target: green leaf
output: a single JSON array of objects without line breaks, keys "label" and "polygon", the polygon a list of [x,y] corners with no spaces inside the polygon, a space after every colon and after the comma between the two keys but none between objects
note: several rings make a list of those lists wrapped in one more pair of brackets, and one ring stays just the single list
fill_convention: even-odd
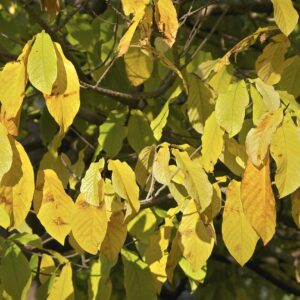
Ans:
[{"label": "green leaf", "polygon": [[134,253],[123,248],[121,252],[122,256],[122,260],[124,265],[124,276],[126,295],[126,299],[129,300],[143,299],[144,300],[157,300],[154,283],[151,273],[147,264],[140,260],[138,256]]},{"label": "green leaf", "polygon": [[127,114],[127,109],[123,109],[121,110],[115,110],[111,111],[106,120],[99,128],[99,134],[98,141],[99,145],[97,150],[99,151],[104,150],[108,156],[112,158],[116,156],[121,150],[123,145],[123,142],[127,135],[127,129],[124,125],[126,120]]},{"label": "green leaf", "polygon": [[285,67],[282,74],[281,80],[279,84],[281,90],[286,91],[291,94],[295,96],[297,99],[300,95],[300,86],[298,82],[298,80],[300,77],[300,56],[295,56],[293,57],[288,59],[285,63]]},{"label": "green leaf", "polygon": [[12,242],[6,241],[3,251],[3,255],[1,259],[1,281],[3,285],[5,291],[14,299],[18,299],[23,300],[27,299],[27,293],[30,287],[31,281],[31,272],[29,264],[26,258],[21,251],[17,245]]},{"label": "green leaf", "polygon": [[271,0],[273,4],[274,8],[274,13],[275,21],[278,26],[283,33],[287,36],[294,30],[298,22],[299,16],[297,11],[296,10],[293,6],[293,4],[291,0]]},{"label": "green leaf", "polygon": [[228,89],[226,93],[221,93],[217,99],[216,106],[216,118],[219,125],[225,129],[228,133],[230,138],[239,133],[242,127],[245,115],[245,109],[249,102],[249,97],[245,83],[242,79],[241,81],[231,84]]},{"label": "green leaf", "polygon": [[189,87],[189,92],[187,101],[186,106],[187,104],[187,113],[190,123],[197,132],[202,133],[205,122],[212,112],[214,108],[214,103],[213,94],[209,87],[203,83],[204,82],[194,75],[188,75],[187,79]]},{"label": "green leaf", "polygon": [[53,84],[57,77],[57,58],[54,46],[50,36],[44,31],[36,35],[36,38],[29,55],[28,60],[27,70],[29,79],[33,86],[43,93],[49,95],[51,94]]},{"label": "green leaf", "polygon": [[148,146],[152,145],[155,141],[154,137],[153,136],[153,132],[150,126],[149,120],[147,118],[143,113],[141,110],[131,110],[131,113],[128,124],[128,134],[127,138],[130,145],[134,150],[136,153],[140,153],[141,150],[147,146]]}]

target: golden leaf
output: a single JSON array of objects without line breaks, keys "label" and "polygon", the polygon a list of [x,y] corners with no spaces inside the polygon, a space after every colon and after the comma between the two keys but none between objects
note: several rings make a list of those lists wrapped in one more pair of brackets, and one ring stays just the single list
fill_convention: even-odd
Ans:
[{"label": "golden leaf", "polygon": [[269,242],[275,233],[276,219],[275,199],[273,193],[271,185],[269,160],[270,162],[269,154],[267,154],[263,165],[258,168],[254,166],[249,158],[241,184],[241,199],[245,214],[250,223],[262,240],[265,246]]},{"label": "golden leaf", "polygon": [[105,236],[107,228],[107,218],[105,202],[103,201],[97,206],[92,205],[86,202],[84,194],[80,194],[77,199],[75,205],[73,212],[71,225],[72,229],[73,236],[76,241],[82,249],[91,254],[96,254],[100,248]]},{"label": "golden leaf", "polygon": [[240,182],[232,180],[228,186],[226,192],[226,200],[223,214],[222,231],[222,236],[225,244],[232,256],[236,259],[238,263],[242,266],[251,258],[255,249],[256,244],[258,240],[258,236],[245,216],[244,211],[241,200],[240,191]]}]

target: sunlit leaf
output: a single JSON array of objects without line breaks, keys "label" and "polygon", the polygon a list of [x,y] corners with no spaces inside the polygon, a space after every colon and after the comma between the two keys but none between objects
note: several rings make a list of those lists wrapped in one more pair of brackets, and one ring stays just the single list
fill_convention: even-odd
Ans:
[{"label": "sunlit leaf", "polygon": [[240,182],[233,180],[228,186],[226,192],[226,200],[223,214],[222,231],[222,236],[225,244],[232,256],[236,259],[238,263],[242,266],[250,259],[254,252],[258,237],[255,231],[245,216],[244,211],[241,200],[240,191]]},{"label": "sunlit leaf", "polygon": [[269,154],[267,154],[263,165],[258,168],[249,160],[248,160],[241,184],[241,199],[245,214],[250,223],[262,240],[265,245],[269,242],[275,233],[276,219],[275,201],[271,185],[270,170],[269,162],[270,164]]}]

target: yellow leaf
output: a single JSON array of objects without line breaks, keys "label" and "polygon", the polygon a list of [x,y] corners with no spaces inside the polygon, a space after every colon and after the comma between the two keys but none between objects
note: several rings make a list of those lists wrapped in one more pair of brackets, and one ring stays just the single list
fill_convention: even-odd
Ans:
[{"label": "yellow leaf", "polygon": [[165,224],[163,225],[150,237],[149,242],[144,254],[145,258],[145,262],[148,264],[155,283],[157,295],[158,293],[159,295],[163,284],[167,279],[166,268],[168,256],[166,251],[168,247],[171,236],[171,231],[173,226],[172,222],[170,218],[165,218]]},{"label": "yellow leaf", "polygon": [[171,283],[173,282],[174,272],[175,269],[182,256],[182,252],[180,246],[179,247],[180,237],[178,230],[172,242],[170,251],[168,256],[166,268],[166,272],[168,281]]},{"label": "yellow leaf", "polygon": [[258,76],[267,84],[272,85],[276,84],[280,81],[282,72],[284,67],[285,54],[290,46],[289,40],[282,34],[279,34],[273,37],[272,36],[270,43],[264,48],[263,52],[257,59],[255,65]]},{"label": "yellow leaf", "polygon": [[54,83],[52,91],[50,95],[44,94],[48,111],[59,125],[61,129],[61,131],[65,133],[67,131],[79,109],[80,103],[80,86],[77,74],[75,68],[71,62],[65,57],[61,47],[58,43],[54,43],[57,58],[58,74],[56,81]]},{"label": "yellow leaf", "polygon": [[127,201],[125,221],[127,220],[129,216],[138,212],[140,208],[139,197],[139,189],[136,183],[135,176],[134,172],[132,170],[126,162],[121,162],[118,160],[109,160],[108,169],[112,171],[112,183],[115,191],[119,196]]},{"label": "yellow leaf", "polygon": [[210,117],[206,121],[203,134],[201,139],[202,141],[202,149],[201,151],[202,155],[201,162],[206,172],[213,172],[215,164],[216,164],[218,159],[221,154],[223,148],[224,142],[223,135],[224,137],[224,131],[218,124],[216,119],[215,112],[213,112]]},{"label": "yellow leaf", "polygon": [[162,34],[167,45],[171,48],[174,44],[179,26],[178,22],[177,13],[172,1],[173,0],[155,0],[155,18],[157,26],[157,27]]},{"label": "yellow leaf", "polygon": [[116,212],[108,213],[108,222],[106,234],[104,239],[101,245],[100,253],[104,255],[110,262],[114,262],[117,258],[120,251],[125,241],[127,233],[127,229],[124,223],[124,215],[122,211]]},{"label": "yellow leaf", "polygon": [[101,173],[104,167],[104,159],[101,159],[99,162],[91,163],[83,179],[82,179],[80,191],[84,196],[85,200],[87,203],[95,206],[99,206],[103,200],[104,196],[104,181],[101,176]]},{"label": "yellow leaf", "polygon": [[299,153],[300,145],[300,135],[297,128],[290,117],[287,114],[281,127],[279,127],[273,136],[271,142],[271,153],[276,163],[277,167],[275,177],[275,182],[281,198],[285,197],[295,191],[300,185],[300,157]]},{"label": "yellow leaf", "polygon": [[40,274],[39,275],[39,279],[41,283],[42,284],[43,284],[49,280],[49,279],[55,271],[56,270],[55,263],[52,257],[53,256],[51,256],[47,254],[42,254],[39,270]]},{"label": "yellow leaf", "polygon": [[222,236],[225,244],[231,255],[235,258],[238,263],[242,266],[251,258],[255,249],[256,244],[258,240],[258,236],[245,216],[244,211],[241,200],[240,191],[240,182],[232,180],[228,186],[226,192],[226,200],[223,214],[222,231]]},{"label": "yellow leaf", "polygon": [[246,139],[246,149],[248,156],[251,160],[254,165],[258,167],[262,164],[266,155],[268,151],[272,136],[282,121],[283,117],[283,110],[279,109],[278,111],[266,113],[261,119],[256,128],[252,128],[248,133]]},{"label": "yellow leaf", "polygon": [[74,300],[74,289],[72,279],[72,270],[71,265],[68,261],[64,266],[61,271],[60,276],[56,277],[52,287],[51,288],[50,293],[47,299],[48,300],[56,300],[61,299]]},{"label": "yellow leaf", "polygon": [[261,95],[262,95],[265,106],[267,109],[270,112],[278,110],[280,105],[280,98],[279,94],[274,88],[272,85],[269,85],[265,83],[259,78],[258,77],[255,81],[255,84],[257,89]]},{"label": "yellow leaf", "polygon": [[228,133],[230,138],[239,133],[242,127],[244,121],[245,113],[245,109],[249,102],[249,97],[246,86],[245,82],[243,80],[236,83],[230,85],[227,92],[219,94],[216,104],[216,118],[219,125],[225,129]]},{"label": "yellow leaf", "polygon": [[205,224],[212,222],[213,218],[217,216],[220,212],[222,203],[222,199],[221,190],[218,184],[219,183],[214,183],[213,186],[213,192],[212,201],[211,203],[205,210],[201,215],[203,220]]},{"label": "yellow leaf", "polygon": [[295,223],[300,229],[300,189],[298,189],[291,195],[292,207],[292,215]]},{"label": "yellow leaf", "polygon": [[211,203],[213,191],[212,186],[208,179],[208,178],[201,165],[196,162],[191,160],[187,152],[181,152],[174,148],[173,153],[176,159],[177,165],[182,171],[185,176],[185,187],[190,195],[195,201],[197,205],[197,208],[202,211],[209,206],[210,202]]},{"label": "yellow leaf", "polygon": [[147,0],[121,0],[122,4],[123,10],[126,16],[128,16],[131,14],[136,14],[140,9],[144,8],[146,4],[148,4],[149,1]]},{"label": "yellow leaf", "polygon": [[10,135],[17,136],[19,133],[19,129],[21,113],[21,107],[17,113],[16,117],[10,118],[6,113],[3,106],[2,108],[1,106],[0,118],[0,122],[6,127],[7,131]]},{"label": "yellow leaf", "polygon": [[0,164],[0,183],[2,179],[3,175],[8,172],[11,167],[13,158],[12,148],[8,137],[7,132],[4,126],[0,122],[0,139],[1,143],[0,156],[1,157]]},{"label": "yellow leaf", "polygon": [[180,241],[179,244],[182,251],[183,255],[190,264],[193,272],[197,271],[204,265],[211,254],[214,244],[214,239],[211,235],[210,230],[211,225],[206,226],[202,221],[200,216],[193,201],[190,200],[188,205],[184,211],[181,222],[179,226]]},{"label": "yellow leaf", "polygon": [[107,219],[105,202],[103,201],[97,206],[91,205],[85,201],[85,197],[81,194],[77,198],[73,212],[71,225],[74,238],[82,249],[91,254],[96,254],[100,248],[106,233],[108,220]]},{"label": "yellow leaf", "polygon": [[254,125],[257,125],[261,118],[263,114],[267,112],[267,109],[264,103],[263,98],[261,95],[253,85],[250,85],[250,92],[251,98],[253,105],[253,121]]},{"label": "yellow leaf", "polygon": [[23,60],[17,60],[19,61],[10,62],[5,65],[3,69],[0,73],[0,96],[1,102],[3,107],[0,109],[5,110],[7,119],[16,117],[20,108],[22,104],[25,93],[25,87],[27,82],[26,69],[25,64]]},{"label": "yellow leaf", "polygon": [[233,69],[232,65],[225,65],[221,67],[221,69],[216,72],[209,81],[209,85],[214,89],[214,91],[218,93],[218,94],[222,93],[226,93],[231,82],[233,77]]},{"label": "yellow leaf", "polygon": [[6,229],[9,227],[10,223],[10,217],[6,210],[1,206],[0,207],[0,226]]},{"label": "yellow leaf", "polygon": [[65,237],[70,233],[71,229],[72,216],[74,208],[74,204],[72,200],[66,193],[61,182],[53,170],[48,169],[41,171],[41,175],[40,184],[36,187],[37,191],[34,201],[38,203],[35,206],[38,207],[39,202],[41,203],[37,215],[41,223],[45,228],[48,233],[62,245],[64,244]]},{"label": "yellow leaf", "polygon": [[189,87],[189,91],[188,98],[186,103],[187,107],[187,112],[188,118],[190,123],[193,127],[198,133],[203,133],[203,128],[206,120],[211,114],[214,109],[214,103],[213,94],[209,87],[204,84],[203,81],[194,75],[188,75],[187,79]]},{"label": "yellow leaf", "polygon": [[147,179],[151,170],[153,164],[156,146],[152,145],[153,146],[148,146],[146,147],[139,153],[137,162],[135,168],[135,173],[137,181],[142,189],[143,188],[147,183]]},{"label": "yellow leaf", "polygon": [[274,13],[275,21],[278,26],[283,33],[287,36],[294,30],[298,22],[299,16],[297,11],[296,10],[293,6],[293,4],[291,0],[271,0],[273,4],[274,8]]},{"label": "yellow leaf", "polygon": [[152,53],[142,49],[137,45],[131,45],[127,52],[124,56],[125,66],[126,73],[129,80],[132,85],[136,86],[140,85],[150,78],[153,70],[153,60]]},{"label": "yellow leaf", "polygon": [[170,183],[171,177],[172,175],[170,171],[169,164],[170,156],[170,152],[169,147],[167,143],[163,143],[156,154],[154,159],[152,171],[153,175],[156,180],[157,181],[162,184],[167,185]]},{"label": "yellow leaf", "polygon": [[29,79],[31,83],[34,87],[40,91],[45,94],[50,95],[52,90],[52,87],[58,75],[57,60],[57,56],[55,50],[54,45],[49,34],[44,31],[40,32],[42,33],[37,34],[33,45],[29,54],[27,67],[27,71]]},{"label": "yellow leaf", "polygon": [[232,172],[236,175],[238,176],[242,176],[245,166],[247,160],[247,156],[245,148],[245,146],[240,144],[234,139],[229,139],[225,137],[224,149],[223,152],[219,158],[230,170]]},{"label": "yellow leaf", "polygon": [[241,199],[245,214],[250,223],[262,240],[265,246],[269,242],[275,233],[276,219],[275,201],[271,185],[269,159],[270,161],[269,154],[267,154],[263,165],[259,168],[255,167],[249,159],[247,164],[241,185]]},{"label": "yellow leaf", "polygon": [[128,29],[121,39],[117,50],[117,57],[119,57],[123,56],[127,52],[129,48],[135,32],[139,24],[143,18],[145,13],[145,5],[138,7],[137,11],[134,13],[136,13]]},{"label": "yellow leaf", "polygon": [[15,228],[21,225],[24,221],[30,209],[34,190],[34,175],[31,163],[22,145],[13,138],[9,137],[10,146],[12,150],[12,164],[10,169],[3,177],[0,183],[0,205],[8,214],[10,218],[10,229]]}]

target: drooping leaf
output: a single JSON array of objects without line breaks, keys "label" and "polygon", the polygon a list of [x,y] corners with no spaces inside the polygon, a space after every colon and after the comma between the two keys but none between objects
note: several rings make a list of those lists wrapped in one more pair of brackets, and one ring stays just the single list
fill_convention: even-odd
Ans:
[{"label": "drooping leaf", "polygon": [[261,238],[265,246],[269,242],[275,233],[276,219],[275,201],[271,185],[270,171],[269,160],[270,162],[269,154],[267,154],[264,161],[264,164],[258,168],[252,164],[251,160],[248,160],[241,184],[241,199],[245,215],[256,232]]},{"label": "drooping leaf", "polygon": [[209,85],[215,90],[213,91],[217,92],[218,94],[222,93],[226,93],[232,80],[233,76],[233,69],[232,65],[224,65],[219,71],[215,73],[209,81]]},{"label": "drooping leaf", "polygon": [[246,140],[246,150],[249,157],[254,165],[258,167],[262,164],[267,153],[269,148],[272,136],[282,121],[283,117],[283,110],[279,109],[278,111],[267,113],[263,115],[261,119],[256,128],[253,128],[248,132]]},{"label": "drooping leaf", "polygon": [[249,97],[246,86],[245,82],[243,80],[236,83],[230,85],[226,93],[221,93],[217,99],[216,106],[216,118],[219,125],[225,129],[228,133],[229,137],[233,137],[241,130],[243,123],[245,115],[245,109],[249,102]]},{"label": "drooping leaf", "polygon": [[135,168],[135,171],[136,179],[142,189],[148,182],[149,184],[149,179],[147,183],[147,180],[150,172],[153,164],[155,153],[155,149],[156,149],[155,145],[151,145],[153,146],[148,146],[146,147],[139,153],[137,161]]},{"label": "drooping leaf", "polygon": [[298,13],[293,6],[293,4],[291,0],[271,0],[273,4],[274,8],[274,13],[275,21],[278,26],[283,33],[287,36],[293,31],[296,26],[298,22],[299,17]]},{"label": "drooping leaf", "polygon": [[247,155],[246,151],[245,146],[240,144],[234,139],[229,139],[225,137],[224,140],[225,140],[223,152],[219,158],[230,170],[232,172],[236,175],[241,177],[244,171],[247,159]]},{"label": "drooping leaf", "polygon": [[1,270],[0,276],[2,285],[6,293],[13,299],[18,299],[23,300],[27,299],[27,293],[30,287],[32,277],[31,276],[31,271],[28,262],[26,258],[21,251],[19,247],[12,242],[6,241],[3,249],[0,266]]},{"label": "drooping leaf", "polygon": [[108,221],[106,234],[104,239],[101,245],[100,253],[106,257],[110,262],[114,262],[117,258],[125,241],[127,233],[127,229],[124,223],[124,216],[123,212],[119,211],[119,212],[107,212],[108,217]]},{"label": "drooping leaf", "polygon": [[276,84],[280,81],[282,72],[284,68],[285,54],[290,46],[290,43],[286,36],[282,34],[278,34],[272,38],[270,42],[264,49],[262,54],[258,58],[255,65],[258,76],[267,84],[272,85]]},{"label": "drooping leaf", "polygon": [[272,112],[278,110],[278,109],[280,105],[280,97],[277,91],[275,91],[274,87],[265,83],[259,78],[255,80],[255,84],[257,89],[262,96],[263,98],[264,103],[268,111]]},{"label": "drooping leaf", "polygon": [[53,84],[57,78],[59,70],[57,66],[57,60],[58,60],[54,45],[49,34],[43,31],[36,35],[34,43],[32,47],[28,58],[27,71],[29,79],[33,86],[40,91],[45,94],[50,95],[52,91]]},{"label": "drooping leaf", "polygon": [[148,79],[149,79],[152,73],[153,69],[153,60],[152,53],[142,49],[137,45],[132,45],[124,56],[125,66],[126,73],[129,80],[132,85],[136,86],[140,85]]},{"label": "drooping leaf", "polygon": [[195,161],[191,160],[187,152],[181,152],[174,148],[173,153],[176,159],[177,165],[182,171],[184,174],[184,180],[185,186],[190,196],[194,199],[197,204],[197,208],[202,211],[210,205],[211,201],[213,192],[211,183],[209,182],[208,178],[201,165]]},{"label": "drooping leaf", "polygon": [[145,5],[142,5],[134,7],[137,9],[130,25],[128,29],[121,39],[117,50],[117,56],[119,57],[123,56],[127,52],[129,48],[135,32],[139,24],[143,18],[145,13]]},{"label": "drooping leaf", "polygon": [[121,253],[122,255],[122,259],[124,266],[124,281],[126,293],[126,299],[129,300],[143,299],[144,300],[156,300],[157,298],[155,290],[154,282],[152,278],[151,273],[147,264],[142,261],[136,254],[128,250],[122,249]]},{"label": "drooping leaf", "polygon": [[276,163],[276,167],[275,182],[281,198],[285,197],[295,191],[300,185],[300,158],[299,154],[300,144],[300,135],[298,130],[289,115],[285,116],[282,126],[279,127],[273,136],[271,142],[271,153]]},{"label": "drooping leaf", "polygon": [[210,224],[206,225],[202,222],[201,218],[193,201],[190,200],[188,205],[184,211],[182,219],[178,229],[180,234],[180,240],[179,245],[182,251],[183,255],[190,264],[191,268],[193,272],[198,271],[204,265],[211,254],[214,244],[214,239],[210,232],[212,228]]},{"label": "drooping leaf", "polygon": [[0,205],[8,214],[10,218],[10,228],[15,228],[21,225],[24,221],[30,209],[34,190],[34,175],[31,163],[24,149],[20,143],[16,141],[13,137],[9,137],[10,146],[12,150],[12,162],[11,167],[7,173],[2,178],[0,185]]},{"label": "drooping leaf", "polygon": [[223,214],[222,231],[222,236],[225,244],[232,256],[236,259],[238,263],[242,266],[250,259],[254,252],[258,237],[255,231],[245,216],[244,211],[241,200],[240,191],[240,182],[232,180],[228,186],[226,192],[226,200]]},{"label": "drooping leaf", "polygon": [[201,139],[202,141],[202,149],[201,151],[202,155],[201,162],[206,172],[213,172],[216,163],[222,151],[224,143],[223,134],[224,136],[224,131],[218,124],[216,120],[215,112],[213,112],[210,117],[206,121],[203,134]]},{"label": "drooping leaf", "polygon": [[[80,103],[80,86],[78,77],[74,66],[71,61],[66,58],[63,52],[61,47],[58,43],[54,43],[57,60],[57,68],[58,72],[57,77],[49,94],[45,93],[44,95],[49,112],[55,120],[60,127],[62,132],[65,133],[73,122],[74,119],[79,109]],[[46,64],[51,64],[48,60]]]},{"label": "drooping leaf", "polygon": [[74,208],[74,204],[71,198],[66,193],[64,189],[62,184],[57,175],[53,170],[48,169],[41,171],[40,175],[40,184],[36,188],[35,198],[34,198],[37,215],[41,223],[49,234],[61,244],[63,245],[66,237],[71,231],[71,225],[73,212]]},{"label": "drooping leaf", "polygon": [[137,213],[140,209],[139,196],[139,189],[136,183],[135,176],[134,172],[132,170],[126,162],[121,162],[118,160],[109,160],[108,169],[112,171],[112,183],[115,191],[119,196],[127,201],[127,205],[125,221],[131,214]]},{"label": "drooping leaf", "polygon": [[54,260],[53,260],[52,256],[51,256],[47,254],[42,254],[39,270],[40,271],[39,278],[39,279],[41,283],[42,284],[46,283],[50,278],[52,276],[56,269]]},{"label": "drooping leaf", "polygon": [[105,236],[107,228],[107,218],[105,202],[103,201],[97,206],[92,205],[86,202],[84,197],[81,193],[76,200],[75,207],[73,211],[71,227],[74,238],[77,242],[81,248],[87,252],[95,255],[100,248]]},{"label": "drooping leaf", "polygon": [[136,153],[138,153],[147,146],[149,146],[153,144],[155,140],[154,141],[153,133],[151,129],[149,121],[142,111],[138,110],[131,110],[131,114],[128,123],[128,134],[127,138],[129,143]]},{"label": "drooping leaf", "polygon": [[112,268],[115,262],[111,262],[106,259],[103,255],[100,255],[98,260],[93,263],[91,267],[90,277],[89,284],[89,299],[96,300],[108,300],[111,298],[112,288],[112,283],[109,277],[110,275],[111,268]]},{"label": "drooping leaf", "polygon": [[190,122],[194,129],[199,133],[203,133],[203,129],[205,122],[212,112],[214,107],[213,93],[202,81],[194,75],[189,75],[187,79],[189,87],[189,92],[187,102],[187,114]]},{"label": "drooping leaf", "polygon": [[179,26],[177,17],[177,13],[172,1],[170,0],[155,0],[155,18],[157,26],[159,30],[163,35],[165,41],[167,45],[171,48],[173,45],[175,41],[178,29]]},{"label": "drooping leaf", "polygon": [[152,173],[156,181],[167,186],[170,182],[172,174],[169,167],[170,154],[170,150],[169,149],[168,144],[163,143],[156,154],[154,160],[152,168]]},{"label": "drooping leaf", "polygon": [[104,196],[104,182],[101,176],[101,171],[103,170],[104,166],[104,159],[102,159],[97,162],[93,163],[91,163],[83,179],[82,179],[80,191],[84,196],[84,198],[87,203],[95,206],[99,206],[103,200]]},{"label": "drooping leaf", "polygon": [[256,88],[252,85],[250,87],[250,92],[251,98],[253,105],[253,121],[254,125],[258,125],[258,123],[260,120],[263,114],[267,112],[268,111],[266,106],[263,100],[263,98]]},{"label": "drooping leaf", "polygon": [[57,277],[56,277],[47,300],[54,300],[61,299],[74,300],[74,290],[72,278],[72,270],[71,265],[68,261],[64,266],[61,271],[59,276]]}]

